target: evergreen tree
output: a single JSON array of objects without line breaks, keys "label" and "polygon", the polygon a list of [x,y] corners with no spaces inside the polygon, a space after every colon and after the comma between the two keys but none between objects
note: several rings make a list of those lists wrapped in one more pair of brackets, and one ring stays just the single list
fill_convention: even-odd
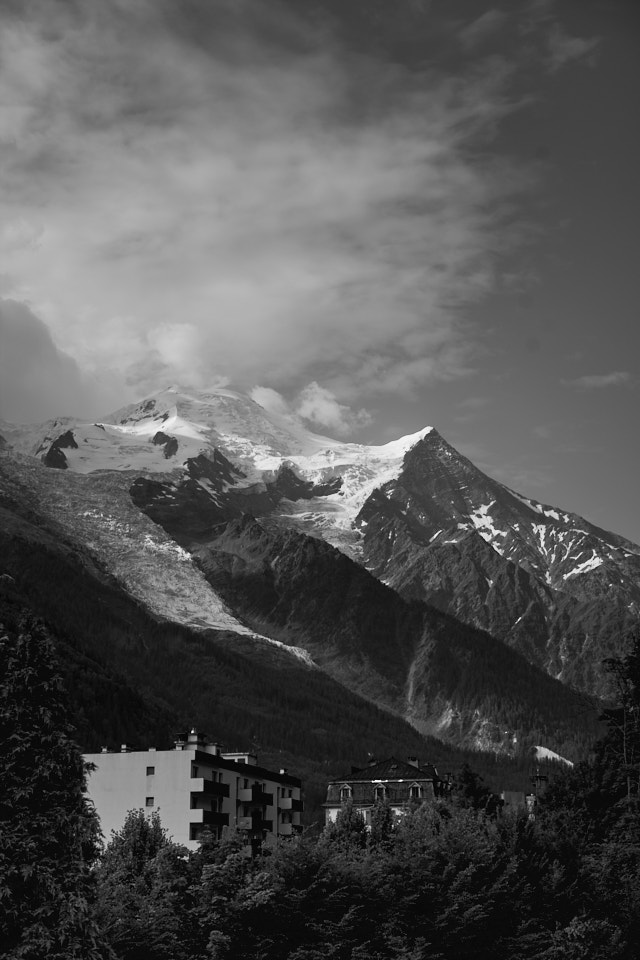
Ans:
[{"label": "evergreen tree", "polygon": [[323,836],[323,840],[350,849],[363,849],[367,846],[368,833],[363,815],[355,807],[350,799],[341,808],[338,812],[334,822],[327,824]]},{"label": "evergreen tree", "polygon": [[72,738],[61,680],[56,671],[51,639],[42,623],[26,616],[17,630],[0,630],[0,940],[7,957],[26,960],[82,958],[88,960],[109,955],[101,945],[91,911],[96,889],[89,868],[99,852],[99,823],[85,796],[86,777],[82,756]]},{"label": "evergreen tree", "polygon": [[601,758],[606,759],[615,772],[615,779],[623,788],[624,795],[628,803],[640,800],[640,631],[636,631],[630,639],[630,649],[627,655],[621,658],[609,658],[603,662],[614,682],[617,696],[617,703],[615,707],[604,712],[604,719],[607,724],[607,733],[598,746]]},{"label": "evergreen tree", "polygon": [[186,848],[172,842],[162,825],[157,810],[148,818],[143,810],[133,810],[128,813],[122,829],[114,831],[96,872],[98,884],[98,919],[104,936],[121,960],[181,960],[190,956],[195,937],[190,909],[191,872]]},{"label": "evergreen tree", "polygon": [[462,766],[454,781],[454,797],[458,805],[487,813],[489,815],[495,815],[500,803],[500,799],[485,786],[482,778],[465,762]]},{"label": "evergreen tree", "polygon": [[371,819],[371,830],[369,839],[372,846],[389,843],[393,834],[394,824],[394,815],[389,802],[386,798],[376,802],[372,808]]}]

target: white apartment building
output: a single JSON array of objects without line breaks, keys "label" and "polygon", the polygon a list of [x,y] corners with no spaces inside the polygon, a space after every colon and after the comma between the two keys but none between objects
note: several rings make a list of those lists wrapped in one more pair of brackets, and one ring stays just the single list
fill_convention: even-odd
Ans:
[{"label": "white apartment building", "polygon": [[209,742],[206,736],[192,729],[190,733],[179,736],[172,750],[131,751],[124,744],[118,752],[104,749],[99,753],[85,754],[83,759],[96,767],[88,776],[88,796],[95,806],[106,842],[110,840],[111,832],[122,828],[129,810],[142,808],[150,814],[157,810],[162,824],[174,842],[196,850],[202,831],[209,831],[218,839],[230,831],[239,831],[246,841],[247,851],[276,843],[279,837],[289,837],[301,831],[301,781],[283,769],[276,773],[259,766],[255,755],[249,753],[223,752],[219,744]]}]

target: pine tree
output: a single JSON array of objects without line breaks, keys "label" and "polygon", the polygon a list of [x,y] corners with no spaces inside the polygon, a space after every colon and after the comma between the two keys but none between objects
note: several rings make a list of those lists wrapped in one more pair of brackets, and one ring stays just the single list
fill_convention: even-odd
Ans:
[{"label": "pine tree", "polygon": [[99,822],[85,795],[85,769],[80,751],[73,740],[61,680],[56,670],[51,639],[42,623],[26,616],[15,631],[0,629],[0,941],[7,957],[26,960],[83,958],[89,960],[110,955],[101,945],[92,913],[96,889],[89,869],[99,852]]},{"label": "pine tree", "polygon": [[614,682],[617,695],[617,706],[606,711],[604,715],[608,730],[607,734],[598,746],[601,756],[616,770],[618,780],[624,783],[624,790],[628,804],[640,798],[640,631],[636,630],[628,641],[630,649],[626,656],[619,658],[609,658],[603,662]]}]

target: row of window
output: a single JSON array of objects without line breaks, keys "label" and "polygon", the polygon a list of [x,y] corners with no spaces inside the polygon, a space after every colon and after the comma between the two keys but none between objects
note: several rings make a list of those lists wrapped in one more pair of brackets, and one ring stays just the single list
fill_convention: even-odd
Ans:
[{"label": "row of window", "polygon": [[[376,785],[373,792],[374,800],[383,800],[389,797],[389,791],[387,787],[382,785]],[[340,801],[344,803],[352,799],[353,793],[351,786],[346,785],[340,788]],[[423,796],[423,788],[417,784],[410,787],[409,795],[411,799],[421,799]]]}]

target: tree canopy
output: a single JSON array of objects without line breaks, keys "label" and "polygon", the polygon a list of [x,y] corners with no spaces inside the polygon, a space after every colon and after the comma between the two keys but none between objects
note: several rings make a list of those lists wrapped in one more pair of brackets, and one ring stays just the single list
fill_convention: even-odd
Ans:
[{"label": "tree canopy", "polygon": [[98,821],[85,796],[85,768],[68,719],[65,694],[55,664],[51,640],[43,623],[25,616],[16,630],[0,628],[0,939],[7,956],[18,958],[96,958],[104,956],[92,911],[96,887],[89,869],[99,853]]}]

